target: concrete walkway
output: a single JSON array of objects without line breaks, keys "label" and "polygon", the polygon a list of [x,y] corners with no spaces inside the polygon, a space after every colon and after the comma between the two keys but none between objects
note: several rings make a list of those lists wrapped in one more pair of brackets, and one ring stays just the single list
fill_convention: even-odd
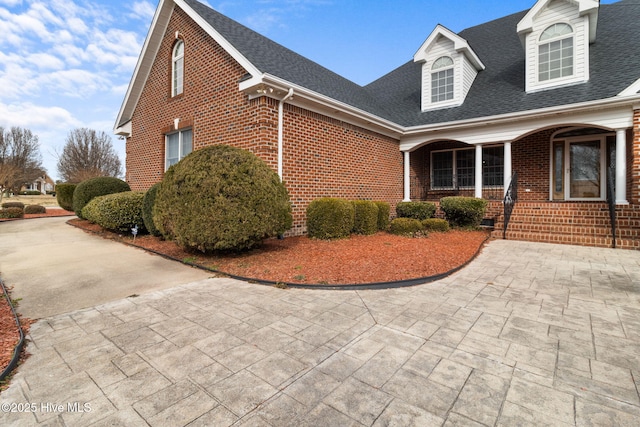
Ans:
[{"label": "concrete walkway", "polygon": [[[515,425],[600,426],[636,426],[640,424],[640,252],[493,240],[470,266],[442,281],[416,287],[381,291],[316,291],[272,288],[226,279],[206,279],[43,319],[32,326],[28,350],[33,354],[19,369],[9,389],[0,395],[0,425],[95,426],[388,426],[511,426]],[[96,247],[108,243],[87,235]]]}]

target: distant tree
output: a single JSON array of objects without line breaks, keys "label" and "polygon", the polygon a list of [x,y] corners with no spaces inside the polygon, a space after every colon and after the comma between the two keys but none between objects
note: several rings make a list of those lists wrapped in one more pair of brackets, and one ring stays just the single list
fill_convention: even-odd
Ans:
[{"label": "distant tree", "polygon": [[8,131],[0,126],[0,194],[9,191],[18,191],[22,185],[32,182],[37,178],[45,174],[42,162],[38,137],[32,133],[29,129],[17,127],[11,127]]},{"label": "distant tree", "polygon": [[118,177],[122,176],[122,169],[121,162],[114,148],[110,137],[105,133],[86,128],[78,128],[69,132],[62,153],[59,157],[57,166],[58,172],[63,181],[70,183],[78,183],[88,179],[101,176]]}]

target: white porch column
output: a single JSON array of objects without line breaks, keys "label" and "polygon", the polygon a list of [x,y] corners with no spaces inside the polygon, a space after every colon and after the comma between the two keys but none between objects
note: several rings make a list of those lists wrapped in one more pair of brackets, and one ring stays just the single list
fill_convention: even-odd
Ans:
[{"label": "white porch column", "polygon": [[403,201],[411,201],[410,194],[410,152],[405,150],[404,155],[404,197]]},{"label": "white porch column", "polygon": [[616,204],[628,204],[626,193],[626,180],[627,176],[626,153],[626,129],[618,129],[616,132],[616,158],[615,197]]},{"label": "white porch column", "polygon": [[511,142],[504,142],[504,174],[503,181],[504,195],[506,195],[508,188],[510,184],[513,173],[512,168],[512,161]]},{"label": "white porch column", "polygon": [[475,150],[475,192],[474,196],[477,198],[482,198],[483,188],[483,166],[482,145],[476,145]]}]

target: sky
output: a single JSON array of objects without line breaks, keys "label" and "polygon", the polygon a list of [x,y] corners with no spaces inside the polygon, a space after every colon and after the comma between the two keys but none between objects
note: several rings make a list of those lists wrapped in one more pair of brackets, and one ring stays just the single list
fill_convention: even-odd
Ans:
[{"label": "sky", "polygon": [[[50,176],[58,180],[57,162],[71,129],[85,127],[109,134],[124,166],[125,142],[113,134],[113,127],[159,0],[0,0],[0,125],[6,129],[13,126],[28,128],[39,137],[44,166]],[[409,61],[438,23],[455,32],[530,8],[535,0],[290,0],[199,0],[220,12],[294,51],[361,85],[367,84]]]}]

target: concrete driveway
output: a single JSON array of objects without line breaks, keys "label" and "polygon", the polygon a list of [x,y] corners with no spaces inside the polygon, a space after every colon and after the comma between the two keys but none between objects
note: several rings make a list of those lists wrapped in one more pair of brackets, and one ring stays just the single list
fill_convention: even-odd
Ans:
[{"label": "concrete driveway", "polygon": [[[449,278],[430,284],[403,289],[363,291],[315,291],[266,287],[227,279],[204,279],[45,318],[32,326],[28,348],[32,355],[19,369],[9,389],[0,395],[0,425],[247,426],[511,426],[515,425],[600,426],[636,426],[640,424],[640,252],[505,241],[492,241],[473,263]],[[78,240],[97,247],[112,243],[84,234]],[[132,274],[145,271],[158,257],[148,256]],[[15,276],[16,289],[28,283]]]},{"label": "concrete driveway", "polygon": [[0,223],[0,276],[7,285],[13,285],[12,297],[21,298],[19,311],[28,318],[37,319],[68,312],[137,294],[163,289],[209,277],[211,274],[170,261],[158,256],[151,256],[144,251],[88,235],[83,231],[65,224],[71,217],[58,217],[6,222]]}]

